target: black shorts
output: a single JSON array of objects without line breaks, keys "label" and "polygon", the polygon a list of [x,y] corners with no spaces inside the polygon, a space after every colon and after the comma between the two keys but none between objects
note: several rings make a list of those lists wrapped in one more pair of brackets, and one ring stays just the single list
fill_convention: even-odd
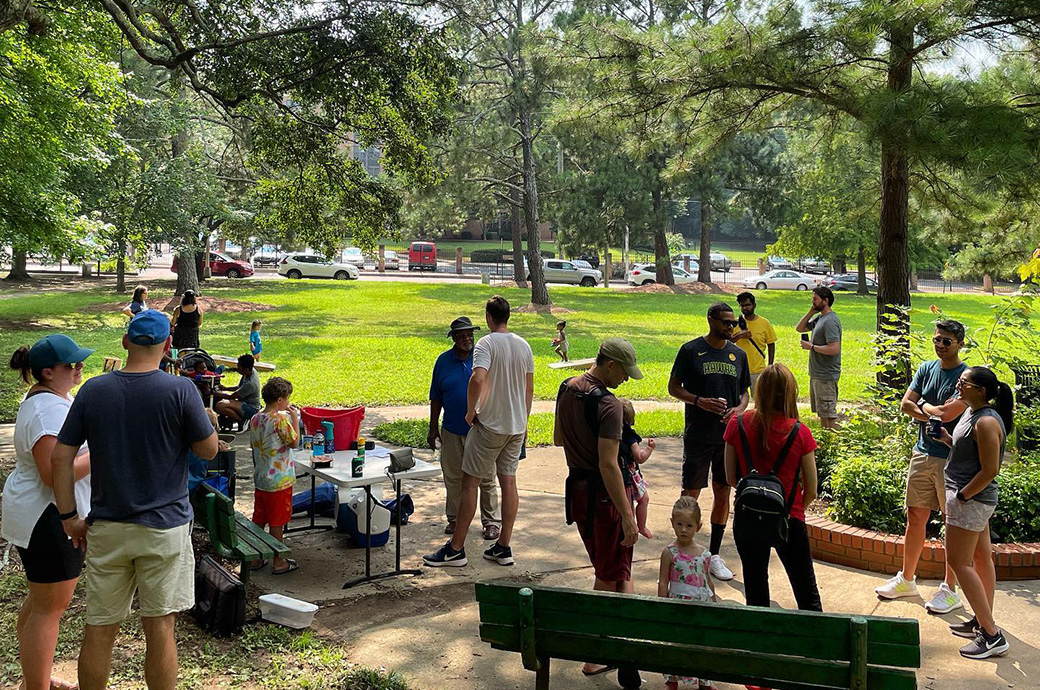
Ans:
[{"label": "black shorts", "polygon": [[79,577],[84,563],[85,549],[74,547],[71,540],[64,531],[57,508],[52,502],[47,507],[35,525],[27,548],[17,547],[28,581],[37,584],[49,584],[67,581]]},{"label": "black shorts", "polygon": [[707,488],[709,481],[709,470],[714,483],[727,484],[725,465],[725,441],[709,442],[698,440],[684,444],[682,475],[682,489],[686,490]]}]

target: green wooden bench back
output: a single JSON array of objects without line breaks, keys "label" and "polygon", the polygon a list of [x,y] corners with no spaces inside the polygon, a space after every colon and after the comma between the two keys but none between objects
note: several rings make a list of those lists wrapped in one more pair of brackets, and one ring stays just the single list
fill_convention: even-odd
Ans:
[{"label": "green wooden bench back", "polygon": [[209,533],[211,544],[217,552],[226,557],[237,557],[235,551],[238,544],[234,504],[232,500],[220,492],[202,483],[197,489],[200,493],[204,509],[203,517],[205,526]]},{"label": "green wooden bench back", "polygon": [[856,687],[849,678],[859,676],[867,678],[862,690],[913,690],[916,686],[915,673],[900,669],[920,666],[920,646],[917,620],[866,617],[678,601],[668,599],[506,583],[480,583],[475,587],[480,611],[480,636],[495,648],[523,653],[525,667],[537,671],[539,657],[568,659],[612,664],[635,662],[640,669],[709,678],[736,683],[758,680],[775,689],[840,688]]}]

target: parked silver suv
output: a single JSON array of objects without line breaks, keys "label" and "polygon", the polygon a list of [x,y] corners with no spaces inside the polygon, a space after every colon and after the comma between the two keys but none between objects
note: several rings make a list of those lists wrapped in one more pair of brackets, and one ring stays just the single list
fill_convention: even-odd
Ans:
[{"label": "parked silver suv", "polygon": [[[569,260],[543,258],[543,271],[547,282],[562,283],[580,285],[584,287],[593,287],[602,282],[602,272],[598,270],[581,268]],[[526,278],[530,281],[530,273]]]}]

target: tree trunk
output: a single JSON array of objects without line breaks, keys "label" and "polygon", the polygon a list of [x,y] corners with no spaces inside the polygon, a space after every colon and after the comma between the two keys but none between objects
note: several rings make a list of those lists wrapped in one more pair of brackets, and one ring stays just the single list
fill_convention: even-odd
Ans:
[{"label": "tree trunk", "polygon": [[524,222],[527,233],[527,251],[529,272],[531,276],[531,302],[535,305],[552,305],[546,285],[540,253],[540,243],[538,213],[538,196],[533,145],[533,139],[530,112],[522,111],[519,118],[523,159],[523,185],[524,189],[523,200]]},{"label": "tree trunk", "polygon": [[125,260],[126,252],[126,244],[124,232],[120,229],[117,241],[116,287],[116,293],[122,293],[126,292],[125,277],[126,264]]},{"label": "tree trunk", "polygon": [[[672,271],[670,251],[667,242],[666,232],[668,228],[661,222],[654,232],[655,268],[656,282],[665,285],[674,286],[674,275]],[[654,215],[658,220],[662,222],[663,195],[659,186],[652,191]]]},{"label": "tree trunk", "polygon": [[702,199],[699,203],[700,211],[700,243],[698,281],[704,283],[711,283],[711,230],[709,222],[709,207]]},{"label": "tree trunk", "polygon": [[[881,179],[882,185],[877,270],[878,289],[876,307],[877,326],[879,333],[887,343],[887,360],[892,363],[877,372],[877,380],[879,384],[903,391],[909,382],[910,366],[908,309],[910,305],[908,248],[909,182],[909,165],[905,145],[895,139],[891,133],[884,133],[882,137]],[[888,78],[888,90],[894,94],[904,92],[910,87],[912,76],[911,60],[903,60],[913,44],[913,29],[911,25],[895,22],[890,30],[890,50]]]},{"label": "tree trunk", "polygon": [[12,281],[26,281],[31,279],[27,269],[27,252],[23,249],[13,248],[11,269],[8,275],[5,279]]},{"label": "tree trunk", "polygon": [[866,268],[865,249],[863,245],[858,246],[857,263],[858,285],[857,294],[864,295],[870,294],[869,292],[866,280]]},{"label": "tree trunk", "polygon": [[515,173],[510,179],[511,187],[509,191],[510,201],[510,212],[511,240],[513,252],[513,267],[514,279],[518,286],[526,288],[528,286],[527,279],[527,273],[524,266],[521,221],[521,194],[518,188],[521,182],[519,173]]},{"label": "tree trunk", "polygon": [[[837,274],[842,274],[847,272],[847,261],[846,257],[842,256],[834,259],[833,265],[834,273]],[[860,250],[862,253],[862,246]]]},{"label": "tree trunk", "polygon": [[180,250],[176,254],[178,263],[176,295],[181,295],[187,290],[192,290],[198,295],[200,291],[200,286],[196,262],[196,253],[194,247]]}]

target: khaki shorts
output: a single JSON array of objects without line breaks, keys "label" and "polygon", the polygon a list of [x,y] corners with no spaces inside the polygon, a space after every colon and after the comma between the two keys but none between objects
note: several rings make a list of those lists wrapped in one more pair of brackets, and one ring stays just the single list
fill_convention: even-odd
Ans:
[{"label": "khaki shorts", "polygon": [[109,625],[121,622],[129,614],[134,593],[138,591],[140,615],[144,617],[159,617],[189,609],[194,605],[194,574],[195,564],[191,540],[191,523],[169,529],[158,529],[132,523],[97,521],[88,528],[86,560],[86,622],[91,625]]},{"label": "khaki shorts", "polygon": [[810,394],[811,410],[821,418],[828,419],[837,418],[838,381],[830,380],[822,380],[810,378]]},{"label": "khaki shorts", "polygon": [[471,428],[467,436],[463,455],[462,468],[464,473],[474,477],[489,479],[497,475],[512,476],[516,474],[521,450],[525,434],[499,434],[489,431],[478,423]]},{"label": "khaki shorts", "polygon": [[912,453],[909,467],[905,497],[906,507],[927,508],[933,511],[945,512],[946,502],[945,498],[946,492],[944,474],[946,459],[916,452]]}]

